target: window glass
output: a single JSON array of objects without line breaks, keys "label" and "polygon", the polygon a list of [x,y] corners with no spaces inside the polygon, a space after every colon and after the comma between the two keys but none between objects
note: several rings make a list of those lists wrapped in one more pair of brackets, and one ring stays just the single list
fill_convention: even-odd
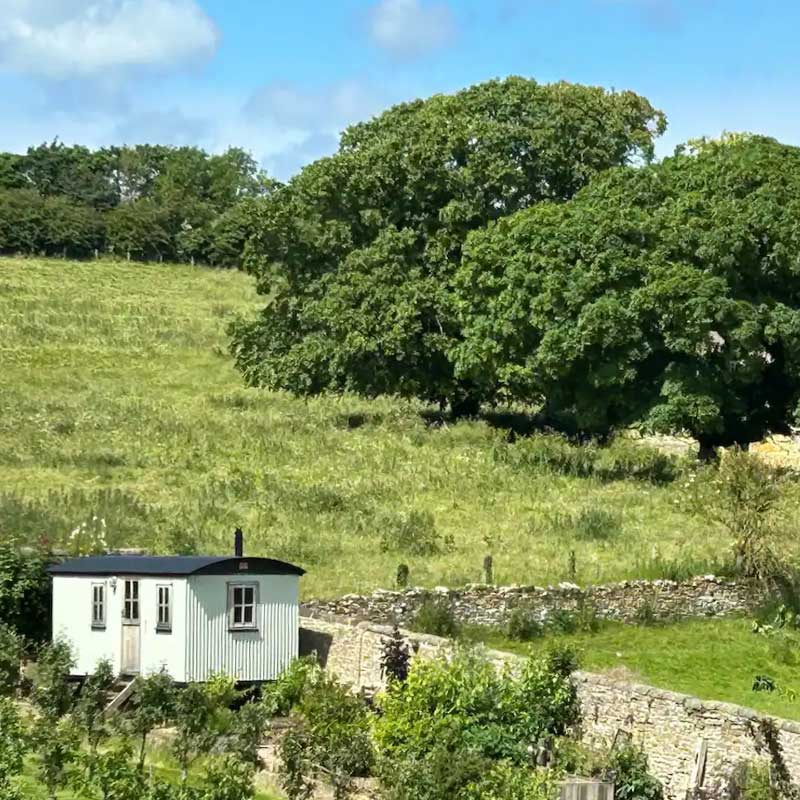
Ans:
[{"label": "window glass", "polygon": [[157,587],[157,627],[162,630],[167,630],[171,629],[171,587],[167,585],[161,585]]},{"label": "window glass", "polygon": [[125,580],[124,585],[124,594],[123,617],[127,622],[134,623],[138,623],[140,618],[139,615],[139,582],[136,580]]},{"label": "window glass", "polygon": [[92,584],[92,627],[105,627],[105,615],[104,592],[105,586],[101,583]]},{"label": "window glass", "polygon": [[256,586],[247,584],[231,584],[229,588],[229,611],[231,628],[254,628],[256,624],[255,608],[256,602]]}]

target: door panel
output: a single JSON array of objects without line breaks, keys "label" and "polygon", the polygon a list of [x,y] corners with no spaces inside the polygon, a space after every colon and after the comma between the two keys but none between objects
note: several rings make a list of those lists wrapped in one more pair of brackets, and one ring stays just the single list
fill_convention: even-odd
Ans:
[{"label": "door panel", "polygon": [[121,671],[125,674],[138,674],[140,670],[140,626],[131,624],[123,624],[122,629],[122,658]]},{"label": "door panel", "polygon": [[125,579],[124,584],[124,590],[122,618],[122,656],[121,671],[126,674],[138,674],[140,670],[140,614],[139,581],[134,579]]}]

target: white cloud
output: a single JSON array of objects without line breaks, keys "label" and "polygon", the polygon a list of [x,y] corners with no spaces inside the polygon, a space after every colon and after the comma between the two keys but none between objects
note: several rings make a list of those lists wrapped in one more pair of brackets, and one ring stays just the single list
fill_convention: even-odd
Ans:
[{"label": "white cloud", "polygon": [[255,92],[246,105],[246,112],[252,119],[267,119],[279,125],[300,130],[323,130],[336,134],[349,124],[366,119],[386,106],[386,99],[380,97],[371,87],[354,80],[343,80],[315,89],[309,89],[291,81],[275,81],[264,85]]},{"label": "white cloud", "polygon": [[212,21],[193,0],[3,0],[3,11],[0,15],[0,69],[57,80],[103,76],[106,71],[133,67],[172,67],[192,60],[211,56],[218,46],[219,34]]},{"label": "white cloud", "polygon": [[446,2],[425,2],[421,0],[379,0],[370,13],[370,33],[373,40],[377,45],[399,56],[408,57],[418,56],[442,46],[452,38],[455,28],[452,12]]}]

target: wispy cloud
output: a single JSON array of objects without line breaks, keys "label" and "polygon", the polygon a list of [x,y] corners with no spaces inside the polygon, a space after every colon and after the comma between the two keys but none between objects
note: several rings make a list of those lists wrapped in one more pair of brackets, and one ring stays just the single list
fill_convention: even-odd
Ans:
[{"label": "wispy cloud", "polygon": [[450,7],[446,2],[424,2],[424,0],[380,0],[370,9],[369,24],[369,32],[374,43],[396,56],[405,58],[416,57],[440,48],[452,40],[456,28],[454,16]]},{"label": "wispy cloud", "polygon": [[168,68],[211,56],[217,49],[219,36],[216,26],[194,0],[32,0],[4,0],[0,24],[0,69],[32,76],[56,80],[93,78],[109,71],[138,67]]},{"label": "wispy cloud", "polygon": [[[636,13],[649,26],[657,28],[673,28],[679,25],[682,18],[675,0],[594,0],[595,3],[606,6],[616,6]],[[699,5],[703,4],[704,0],[694,0]]]}]

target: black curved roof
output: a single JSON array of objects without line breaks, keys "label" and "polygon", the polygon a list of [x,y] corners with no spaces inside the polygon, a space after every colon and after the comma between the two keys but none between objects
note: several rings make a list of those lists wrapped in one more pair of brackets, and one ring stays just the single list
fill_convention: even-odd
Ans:
[{"label": "black curved roof", "polygon": [[172,577],[210,574],[217,575],[249,574],[264,575],[304,575],[306,570],[289,563],[269,558],[253,557],[205,556],[157,556],[135,555],[101,555],[68,559],[49,568],[49,573],[57,575],[126,575],[135,576],[146,575]]}]

